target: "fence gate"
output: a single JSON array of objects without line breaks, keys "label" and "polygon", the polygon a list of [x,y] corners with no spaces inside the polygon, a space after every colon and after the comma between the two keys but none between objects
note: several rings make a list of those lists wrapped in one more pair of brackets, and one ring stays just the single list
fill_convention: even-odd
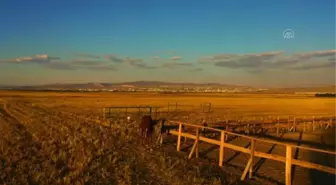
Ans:
[{"label": "fence gate", "polygon": [[209,102],[202,102],[201,105],[201,109],[203,113],[208,113],[212,111],[211,107],[212,109],[212,104]]},{"label": "fence gate", "polygon": [[158,109],[161,107],[155,106],[114,106],[112,107],[107,107],[103,108],[103,118],[104,120],[108,119],[123,120],[127,119],[128,116],[137,117],[139,118],[145,115],[150,115],[153,117],[157,117],[158,115]]},{"label": "fence gate", "polygon": [[195,106],[191,104],[187,104],[180,102],[168,102],[168,108],[167,106],[168,112],[182,112],[194,110]]}]

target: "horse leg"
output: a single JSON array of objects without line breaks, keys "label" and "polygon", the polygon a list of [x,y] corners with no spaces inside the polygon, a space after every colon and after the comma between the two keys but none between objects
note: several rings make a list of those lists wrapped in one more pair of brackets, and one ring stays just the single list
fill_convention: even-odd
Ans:
[{"label": "horse leg", "polygon": [[146,128],[144,132],[144,138],[145,142],[144,140],[145,144],[149,143],[147,141],[148,133],[148,129]]},{"label": "horse leg", "polygon": [[143,144],[143,132],[141,128],[140,130],[140,136],[141,144]]},{"label": "horse leg", "polygon": [[146,132],[144,129],[142,129],[141,134],[141,143],[142,145],[145,144]]},{"label": "horse leg", "polygon": [[147,137],[148,141],[148,145],[150,146],[152,144],[152,140],[153,136],[152,138],[152,133],[148,133],[148,139]]}]

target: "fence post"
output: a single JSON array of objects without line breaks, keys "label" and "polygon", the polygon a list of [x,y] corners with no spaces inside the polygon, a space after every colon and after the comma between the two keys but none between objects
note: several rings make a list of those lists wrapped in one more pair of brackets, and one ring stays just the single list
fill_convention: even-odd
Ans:
[{"label": "fence post", "polygon": [[249,172],[249,178],[252,178],[253,172],[254,157],[255,145],[255,141],[256,143],[255,139],[252,139],[251,142],[251,155],[250,153],[251,162]]},{"label": "fence post", "polygon": [[199,156],[199,128],[196,128],[196,137],[193,145],[188,157],[188,159],[192,159],[191,158],[194,152],[196,152],[196,158],[200,157]]},{"label": "fence post", "polygon": [[200,136],[199,132],[199,128],[197,128],[196,131],[196,158],[200,157],[199,156],[199,134]]},{"label": "fence post", "polygon": [[291,175],[292,159],[292,147],[288,145],[286,147],[286,166],[285,173],[286,183],[284,184],[288,185],[291,185]]},{"label": "fence post", "polygon": [[103,119],[105,120],[106,119],[105,114],[105,108],[103,108]]},{"label": "fence post", "polygon": [[221,131],[221,141],[220,145],[219,158],[219,166],[223,166],[224,155],[224,151],[225,137],[225,132],[223,131]]},{"label": "fence post", "polygon": [[315,116],[313,116],[312,127],[314,133],[315,127]]},{"label": "fence post", "polygon": [[[326,129],[330,127],[331,128],[333,128],[333,120],[334,119],[330,118],[330,122],[327,126]],[[6,105],[6,104],[5,103],[5,105]]]},{"label": "fence post", "polygon": [[178,139],[177,142],[177,151],[180,151],[181,139],[182,127],[182,123],[179,123]]},{"label": "fence post", "polygon": [[279,123],[280,125],[279,121],[280,123],[279,119],[279,115],[277,118],[277,135],[279,135],[280,127],[280,126]]}]

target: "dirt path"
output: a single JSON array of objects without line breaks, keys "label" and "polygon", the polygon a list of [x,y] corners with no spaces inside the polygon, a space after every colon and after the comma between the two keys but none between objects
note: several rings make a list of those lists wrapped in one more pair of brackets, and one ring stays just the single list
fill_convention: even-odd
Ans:
[{"label": "dirt path", "polygon": [[0,135],[1,133],[0,142],[0,162],[1,160],[0,169],[0,184],[33,184],[37,181],[42,179],[47,183],[53,183],[49,179],[50,175],[57,171],[54,166],[50,162],[49,157],[44,154],[41,150],[41,144],[33,140],[33,136],[22,123],[15,118],[10,115],[4,110],[0,108]]}]

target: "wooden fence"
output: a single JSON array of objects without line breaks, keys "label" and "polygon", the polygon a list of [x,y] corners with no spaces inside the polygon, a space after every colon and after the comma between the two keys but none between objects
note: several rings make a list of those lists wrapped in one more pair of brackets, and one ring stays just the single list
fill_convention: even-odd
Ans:
[{"label": "wooden fence", "polygon": [[210,113],[212,110],[212,104],[209,102],[202,102],[201,105],[201,111],[204,113]]},{"label": "wooden fence", "polygon": [[207,120],[207,124],[211,127],[226,127],[226,129],[232,130],[243,129],[247,133],[256,132],[257,129],[271,129],[275,130],[278,135],[279,135],[281,131],[290,132],[314,132],[318,129],[326,129],[330,128],[334,126],[335,118],[334,116],[325,117],[319,116],[321,117],[315,116],[306,116],[300,117],[294,116],[282,117],[278,116],[274,117],[267,116],[263,117],[258,117],[246,118],[244,117],[228,118],[220,120],[220,119],[213,120],[211,118]]},{"label": "wooden fence", "polygon": [[188,111],[192,111],[197,107],[192,104],[186,104],[182,102],[168,102],[167,107],[167,111],[170,112],[179,112]]},{"label": "wooden fence", "polygon": [[151,105],[142,106],[138,105],[140,106],[117,106],[107,107],[103,108],[103,119],[126,119],[126,117],[130,114],[134,114],[140,117],[144,115],[150,115],[154,117],[157,117],[159,112],[158,109],[162,107],[156,106],[149,106]]},{"label": "wooden fence", "polygon": [[[224,148],[230,149],[244,153],[250,154],[250,157],[241,177],[241,180],[244,180],[249,173],[249,178],[251,178],[253,174],[253,168],[255,157],[264,158],[272,160],[279,161],[285,163],[285,181],[286,185],[291,185],[292,183],[291,174],[292,176],[292,165],[295,165],[311,169],[314,169],[332,174],[336,174],[335,168],[330,167],[302,160],[294,159],[292,155],[294,148],[310,151],[316,152],[320,152],[325,154],[336,155],[336,151],[331,151],[313,148],[302,146],[297,146],[292,144],[280,142],[275,141],[266,139],[262,139],[248,136],[214,128],[174,121],[171,121],[178,125],[178,130],[170,130],[169,133],[177,136],[177,151],[180,151],[181,143],[181,137],[183,137],[195,140],[192,148],[188,156],[189,160],[195,153],[197,159],[199,156],[199,142],[201,141],[219,146],[219,166],[223,166],[224,156]],[[256,142],[260,142],[285,146],[286,150],[286,154],[287,155],[283,156],[256,151]],[[227,136],[234,136],[243,138],[247,139],[251,142],[250,149],[228,143],[227,142]],[[200,130],[208,130],[220,134],[220,140],[205,137],[200,135]],[[183,132],[182,128],[187,129],[191,129],[196,130],[195,134]]]}]

